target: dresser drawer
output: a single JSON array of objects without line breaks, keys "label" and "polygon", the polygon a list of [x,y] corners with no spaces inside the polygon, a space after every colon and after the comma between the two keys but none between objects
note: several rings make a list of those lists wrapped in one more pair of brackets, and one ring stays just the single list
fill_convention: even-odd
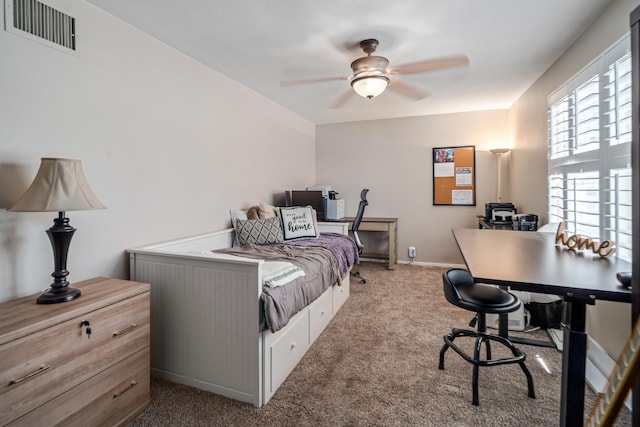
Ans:
[{"label": "dresser drawer", "polygon": [[[150,352],[148,347],[140,351],[105,370],[103,372],[14,421],[10,426],[65,425],[65,427],[78,426],[112,426],[122,424],[143,410],[149,402],[150,396],[150,375],[149,362]],[[71,406],[67,404],[73,402]]]},{"label": "dresser drawer", "polygon": [[[149,346],[149,292],[88,313],[82,316],[51,326],[40,331],[10,342],[0,347],[0,400],[3,409],[0,413],[0,426],[27,413],[101,372],[131,354]],[[86,327],[80,322],[89,321],[92,332],[89,337],[86,333]]]},{"label": "dresser drawer", "polygon": [[329,323],[332,317],[333,310],[332,306],[333,304],[332,289],[329,289],[315,300],[309,310],[310,322],[310,343],[313,343]]}]

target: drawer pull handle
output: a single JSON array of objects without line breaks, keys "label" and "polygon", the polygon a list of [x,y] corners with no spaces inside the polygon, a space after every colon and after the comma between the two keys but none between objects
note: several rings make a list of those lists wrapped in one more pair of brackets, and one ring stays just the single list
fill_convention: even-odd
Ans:
[{"label": "drawer pull handle", "polygon": [[33,372],[30,373],[20,378],[13,380],[9,381],[9,385],[16,384],[17,384],[30,378],[41,373],[50,368],[50,366],[48,365],[42,365],[42,366]]},{"label": "drawer pull handle", "polygon": [[131,389],[138,384],[134,379],[126,388],[119,392],[114,393],[113,397],[114,399],[122,395]]},{"label": "drawer pull handle", "polygon": [[131,331],[137,327],[137,324],[133,323],[130,326],[122,330],[114,332],[113,335],[114,337],[117,336],[123,335]]}]

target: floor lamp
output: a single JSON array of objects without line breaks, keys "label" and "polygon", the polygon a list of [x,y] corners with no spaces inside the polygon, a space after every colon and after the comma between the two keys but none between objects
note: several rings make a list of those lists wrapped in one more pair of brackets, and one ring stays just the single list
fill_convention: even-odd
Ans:
[{"label": "floor lamp", "polygon": [[52,158],[42,158],[40,167],[34,181],[21,198],[7,210],[21,212],[58,212],[58,217],[54,219],[54,225],[47,230],[48,235],[53,249],[55,269],[51,276],[55,279],[50,287],[38,297],[37,304],[49,304],[70,301],[80,296],[80,289],[71,287],[66,279],[69,273],[66,267],[67,257],[70,242],[76,229],[69,225],[69,219],[65,216],[65,211],[104,209],[105,207],[97,198],[89,186],[84,174],[80,160]]},{"label": "floor lamp", "polygon": [[502,184],[502,166],[501,164],[502,156],[511,150],[508,148],[497,148],[489,150],[497,156],[498,163],[497,176],[497,202],[502,202],[501,186]]}]

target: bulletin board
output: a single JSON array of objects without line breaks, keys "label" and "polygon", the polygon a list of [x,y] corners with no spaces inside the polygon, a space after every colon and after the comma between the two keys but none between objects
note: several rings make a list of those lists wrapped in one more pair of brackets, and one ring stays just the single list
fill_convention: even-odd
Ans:
[{"label": "bulletin board", "polygon": [[459,147],[439,147],[433,148],[433,154],[432,158],[433,166],[433,205],[476,206],[475,175],[475,146],[461,146]]}]

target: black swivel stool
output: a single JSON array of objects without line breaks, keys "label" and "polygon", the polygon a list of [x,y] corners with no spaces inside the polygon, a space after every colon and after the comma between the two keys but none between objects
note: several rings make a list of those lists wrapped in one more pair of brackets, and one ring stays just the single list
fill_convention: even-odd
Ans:
[{"label": "black swivel stool", "polygon": [[[515,311],[520,307],[521,301],[512,294],[497,287],[489,285],[476,283],[468,272],[462,269],[450,269],[443,274],[443,285],[445,298],[452,304],[467,310],[477,313],[477,331],[453,328],[451,333],[444,336],[444,344],[440,352],[439,369],[444,370],[444,358],[446,350],[450,347],[467,361],[473,364],[472,387],[473,391],[472,404],[478,406],[479,402],[478,393],[479,366],[493,366],[514,363],[518,363],[526,376],[528,387],[528,396],[535,399],[535,395],[532,376],[525,364],[526,355],[518,349],[506,338],[486,333],[486,313],[503,314]],[[491,360],[491,341],[497,342],[507,347],[512,353],[514,357]],[[476,338],[473,358],[468,355],[453,342],[457,337],[472,337]],[[486,348],[486,360],[481,360],[480,353],[483,343]]]}]

